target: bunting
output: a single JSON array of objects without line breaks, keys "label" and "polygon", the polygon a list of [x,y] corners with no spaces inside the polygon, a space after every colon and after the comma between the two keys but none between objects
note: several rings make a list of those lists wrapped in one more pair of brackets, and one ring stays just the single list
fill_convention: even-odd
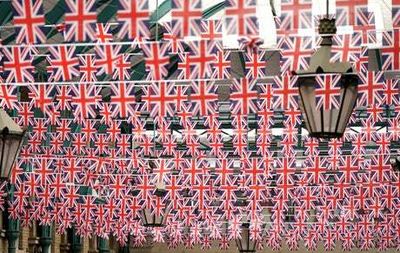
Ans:
[{"label": "bunting", "polygon": [[[377,16],[369,12],[366,0],[336,0],[335,16],[339,27],[352,26],[352,32],[338,33],[334,38],[332,61],[350,61],[357,70],[360,78],[358,101],[344,136],[336,140],[316,140],[307,136],[299,106],[299,93],[292,71],[306,68],[318,42],[312,33],[302,33],[314,30],[313,0],[283,0],[275,18],[278,38],[274,52],[280,57],[272,57],[271,50],[263,46],[257,14],[258,0],[220,0],[212,4],[199,0],[163,0],[157,6],[149,0],[121,1],[114,5],[91,0],[64,0],[47,7],[42,1],[18,0],[0,4],[12,10],[7,16],[0,15],[1,26],[12,23],[14,29],[2,31],[0,51],[0,106],[28,133],[10,181],[14,186],[14,194],[8,206],[10,216],[29,226],[35,219],[43,224],[56,223],[59,234],[72,227],[82,236],[96,235],[104,237],[113,234],[122,245],[133,235],[131,242],[138,247],[144,244],[149,235],[172,248],[183,245],[189,249],[198,245],[207,250],[217,240],[220,249],[227,249],[241,234],[242,220],[250,221],[250,239],[256,240],[258,249],[265,247],[278,250],[285,244],[293,251],[303,246],[314,251],[321,242],[327,251],[342,245],[343,250],[400,249],[399,217],[400,175],[392,160],[400,156],[400,83],[395,73],[399,70],[398,4],[393,0],[393,30],[382,33],[382,69],[371,70],[368,61],[368,46],[379,40],[374,34]],[[326,75],[316,79],[316,107],[325,110],[339,107],[340,83],[337,75]],[[140,219],[144,212],[164,217],[166,226],[150,228]],[[225,38],[233,38],[238,46],[226,48]],[[0,194],[0,210],[6,208],[4,194]],[[5,193],[7,184],[1,184],[0,191]],[[160,187],[166,194],[156,194]]]}]

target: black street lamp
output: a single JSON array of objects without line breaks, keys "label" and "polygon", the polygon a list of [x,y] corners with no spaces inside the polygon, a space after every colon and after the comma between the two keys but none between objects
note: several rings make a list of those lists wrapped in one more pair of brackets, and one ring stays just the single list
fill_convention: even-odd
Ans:
[{"label": "black street lamp", "polygon": [[[13,120],[3,109],[0,109],[0,181],[9,181],[14,163],[18,155],[19,155],[25,133]],[[17,246],[16,244],[19,237],[19,221],[17,220],[7,218],[7,226],[6,235],[8,242],[8,253],[15,253]],[[9,191],[7,195],[7,200],[12,200],[13,196],[13,186],[10,186]],[[7,206],[6,204],[6,214],[8,217]]]},{"label": "black street lamp", "polygon": [[[311,137],[320,138],[339,138],[343,135],[348,122],[356,103],[358,92],[358,76],[349,62],[330,62],[332,42],[332,37],[336,32],[335,19],[330,19],[327,17],[320,20],[319,28],[319,32],[322,36],[322,41],[320,46],[312,56],[310,62],[310,66],[307,70],[293,72],[298,76],[297,83],[299,88],[300,98],[299,104],[304,118],[306,127]],[[316,75],[340,75],[340,106],[335,109],[328,109],[324,108],[318,109],[316,105]]]},{"label": "black street lamp", "polygon": [[239,251],[239,252],[244,253],[251,253],[256,252],[257,241],[253,240],[251,240],[250,235],[250,225],[249,223],[245,223],[241,225],[242,230],[241,237],[242,238],[236,239],[236,244]]}]

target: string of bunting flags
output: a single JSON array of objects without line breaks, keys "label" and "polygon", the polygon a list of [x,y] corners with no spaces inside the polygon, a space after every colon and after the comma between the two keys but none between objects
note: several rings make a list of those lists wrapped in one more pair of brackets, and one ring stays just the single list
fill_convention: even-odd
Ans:
[{"label": "string of bunting flags", "polygon": [[[400,157],[400,50],[400,1],[394,0],[381,8],[389,8],[391,29],[382,30],[376,14],[370,11],[371,0],[335,0],[336,7],[329,10],[340,31],[334,36],[331,61],[349,61],[357,71],[360,81],[356,106],[343,138],[328,140],[308,137],[299,107],[299,94],[294,71],[308,68],[312,54],[321,41],[316,36],[315,0],[213,0],[112,0],[108,1],[82,0],[45,1],[41,0],[0,1],[0,106],[21,126],[27,129],[25,144],[15,165],[11,181],[16,191],[7,208],[11,217],[18,218],[25,226],[37,221],[41,224],[56,224],[60,234],[73,226],[79,235],[115,236],[121,244],[132,243],[139,248],[151,234],[154,241],[167,243],[172,248],[184,244],[188,249],[198,245],[207,250],[215,240],[223,250],[241,236],[243,221],[249,222],[251,240],[256,241],[258,250],[267,247],[278,251],[284,243],[293,251],[302,245],[314,251],[321,242],[328,251],[341,244],[344,249],[400,249],[400,174],[392,162]],[[329,74],[317,78],[316,107],[327,109],[340,107],[340,83],[337,75]],[[147,214],[161,219],[164,226],[150,226],[140,218]],[[6,208],[4,196],[0,193],[0,209]],[[4,193],[7,189],[4,183],[0,188]],[[156,193],[161,188],[165,194]]]}]

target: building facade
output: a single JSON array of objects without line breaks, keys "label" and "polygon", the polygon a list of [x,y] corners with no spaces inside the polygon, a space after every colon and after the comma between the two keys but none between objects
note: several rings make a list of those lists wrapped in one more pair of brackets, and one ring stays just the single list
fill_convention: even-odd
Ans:
[{"label": "building facade", "polygon": [[[91,238],[82,238],[75,236],[73,230],[69,229],[66,234],[57,234],[53,225],[49,231],[49,237],[45,239],[49,244],[49,251],[55,253],[75,253],[79,252],[84,253],[109,253],[126,252],[126,248],[119,247],[118,242],[112,237],[108,240],[100,239],[95,236]],[[28,227],[19,226],[19,235],[16,244],[16,253],[44,253],[43,246],[43,227],[38,223],[34,223]],[[9,240],[7,232],[7,220],[4,212],[0,212],[0,252],[8,252]]]}]

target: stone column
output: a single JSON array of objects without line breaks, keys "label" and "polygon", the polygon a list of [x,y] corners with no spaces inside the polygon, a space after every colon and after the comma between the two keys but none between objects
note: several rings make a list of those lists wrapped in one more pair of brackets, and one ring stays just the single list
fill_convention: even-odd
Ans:
[{"label": "stone column", "polygon": [[98,252],[97,241],[97,236],[93,236],[92,238],[88,238],[88,253],[98,253],[99,251]]},{"label": "stone column", "polygon": [[71,246],[69,241],[68,239],[69,235],[68,234],[70,232],[65,233],[60,235],[60,240],[59,251],[53,251],[55,252],[66,253],[70,252],[70,246]]},{"label": "stone column", "polygon": [[52,234],[52,230],[50,225],[46,225],[44,226],[40,226],[40,237],[39,242],[41,246],[42,250],[43,253],[51,253]]},{"label": "stone column", "polygon": [[19,220],[8,219],[8,221],[6,235],[8,242],[8,253],[16,253],[18,239],[19,237]]},{"label": "stone column", "polygon": [[22,249],[28,249],[29,245],[29,227],[20,227],[20,235],[19,239],[18,244],[22,246]]},{"label": "stone column", "polygon": [[82,244],[83,238],[80,236],[76,234],[75,229],[71,229],[72,236],[72,240],[71,245],[72,252],[76,253],[80,253],[82,250]]},{"label": "stone column", "polygon": [[54,225],[54,229],[52,229],[52,238],[53,238],[52,242],[51,251],[54,252],[61,252],[60,246],[61,244],[61,235],[57,233],[56,234],[57,226],[58,225]]},{"label": "stone column", "polygon": [[102,238],[99,237],[97,241],[98,243],[98,249],[99,253],[108,253],[110,252],[109,241],[109,240]]}]

